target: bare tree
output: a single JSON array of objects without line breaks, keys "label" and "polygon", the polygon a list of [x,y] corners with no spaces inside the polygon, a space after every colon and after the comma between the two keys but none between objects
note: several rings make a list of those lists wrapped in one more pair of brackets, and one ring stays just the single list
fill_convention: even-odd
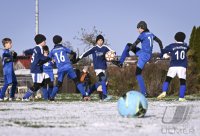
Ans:
[{"label": "bare tree", "polygon": [[[96,30],[98,29],[94,26],[91,32],[86,31],[86,29],[82,28],[81,27],[81,32],[78,32],[78,36],[75,36],[74,39],[76,39],[80,41],[85,45],[87,46],[83,49],[87,49],[91,47],[91,46],[95,46],[96,44],[96,37],[100,34],[104,36],[105,38],[105,35],[101,32],[103,31]],[[109,47],[108,41],[109,40],[105,39],[104,45],[108,45]]]}]

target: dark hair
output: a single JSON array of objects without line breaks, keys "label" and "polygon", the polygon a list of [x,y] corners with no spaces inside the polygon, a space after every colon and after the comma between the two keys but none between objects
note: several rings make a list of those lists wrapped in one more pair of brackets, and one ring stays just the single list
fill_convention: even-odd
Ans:
[{"label": "dark hair", "polygon": [[3,41],[2,42],[3,45],[3,47],[6,43],[11,42],[13,41],[9,38],[5,38],[1,40]]},{"label": "dark hair", "polygon": [[43,42],[44,41],[46,41],[46,37],[45,36],[41,34],[37,34],[34,39],[37,45]]},{"label": "dark hair", "polygon": [[96,37],[96,42],[100,39],[102,39],[103,40],[103,44],[104,42],[104,38],[101,34]]},{"label": "dark hair", "polygon": [[43,45],[43,50],[46,51],[50,52],[49,51],[49,49],[47,45],[45,45],[44,47]]},{"label": "dark hair", "polygon": [[181,32],[177,32],[174,37],[174,39],[178,42],[184,42],[184,41],[186,37],[185,33]]},{"label": "dark hair", "polygon": [[58,35],[55,35],[53,38],[53,42],[54,44],[58,44],[62,42],[62,37]]},{"label": "dark hair", "polygon": [[141,28],[141,29],[145,30],[149,29],[147,27],[147,23],[145,21],[141,21],[137,24],[137,28]]}]

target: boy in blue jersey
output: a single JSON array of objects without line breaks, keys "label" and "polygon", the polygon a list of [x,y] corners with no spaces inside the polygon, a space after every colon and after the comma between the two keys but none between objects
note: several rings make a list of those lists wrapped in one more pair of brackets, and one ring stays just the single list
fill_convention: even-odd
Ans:
[{"label": "boy in blue jersey", "polygon": [[106,73],[107,65],[105,57],[105,55],[108,51],[112,51],[114,52],[111,48],[105,45],[103,45],[104,41],[104,37],[102,35],[98,35],[96,38],[96,43],[97,45],[91,48],[87,51],[82,54],[77,60],[78,61],[84,57],[86,57],[91,54],[93,58],[93,63],[95,72],[98,79],[98,82],[93,85],[90,89],[89,93],[87,94],[91,95],[92,92],[96,90],[101,85],[102,85],[102,89],[103,93],[102,99],[105,101],[109,100],[110,98],[107,94],[107,86],[106,88],[107,77]]},{"label": "boy in blue jersey", "polygon": [[[46,100],[50,99],[50,94],[52,93],[53,87],[54,78],[53,69],[53,65],[54,65],[50,60],[48,63],[47,61],[44,65],[43,63],[43,70],[44,78],[42,91],[43,93],[43,99]],[[48,46],[43,46],[44,56],[48,56],[49,54],[49,50]]]},{"label": "boy in blue jersey", "polygon": [[[138,59],[136,71],[136,78],[138,82],[140,90],[143,95],[147,96],[147,93],[144,81],[142,75],[142,71],[146,63],[151,59],[153,46],[153,41],[156,41],[159,45],[162,53],[162,48],[163,48],[161,40],[158,38],[152,33],[148,30],[146,22],[142,21],[140,21],[137,25],[138,32],[140,33],[139,37],[137,39],[133,44],[129,43],[126,45],[124,50],[119,61],[113,61],[111,62],[119,67],[122,67],[125,60],[129,55],[129,51],[131,51],[137,55]],[[137,46],[141,41],[141,48],[137,47]]]},{"label": "boy in blue jersey", "polygon": [[36,44],[36,45],[32,50],[32,54],[31,67],[31,71],[30,69],[31,73],[33,82],[33,86],[29,88],[29,89],[25,94],[22,100],[23,101],[29,101],[30,96],[32,96],[32,94],[38,91],[43,85],[43,83],[42,85],[44,77],[43,72],[43,66],[41,65],[39,65],[41,61],[46,61],[46,62],[51,59],[49,58],[44,56],[43,53],[43,46],[47,45],[46,44],[46,38],[45,36],[41,34],[37,34],[34,39]]},{"label": "boy in blue jersey", "polygon": [[77,54],[71,50],[70,49],[65,47],[61,44],[62,40],[62,37],[58,35],[56,35],[53,37],[54,47],[51,51],[49,55],[49,57],[53,59],[55,62],[58,69],[58,81],[55,87],[54,87],[52,92],[50,96],[50,100],[54,100],[57,93],[60,87],[61,89],[63,81],[65,75],[66,75],[73,80],[76,85],[76,86],[82,95],[83,99],[86,101],[90,100],[91,99],[87,96],[82,84],[80,83],[74,70],[71,62],[68,56],[68,54],[72,54],[70,55]]},{"label": "boy in blue jersey", "polygon": [[185,98],[184,98],[186,90],[186,77],[187,59],[187,52],[189,49],[189,48],[185,42],[184,44],[185,37],[186,37],[184,33],[182,32],[177,32],[174,37],[176,41],[176,42],[169,45],[164,48],[162,54],[167,53],[169,53],[171,58],[170,65],[166,78],[165,82],[163,84],[162,90],[163,92],[156,98],[160,99],[164,99],[162,98],[166,97],[166,93],[171,80],[177,75],[179,77],[180,81],[179,99],[179,101],[185,101]]},{"label": "boy in blue jersey", "polygon": [[2,58],[3,66],[4,83],[3,87],[0,92],[0,101],[3,101],[5,96],[5,93],[9,85],[12,84],[12,88],[11,89],[9,101],[13,101],[15,96],[15,93],[17,85],[17,81],[15,73],[14,74],[13,62],[16,58],[17,57],[17,53],[13,51],[10,51],[10,50],[12,47],[12,40],[9,38],[4,38],[2,41],[2,43],[4,47]]}]

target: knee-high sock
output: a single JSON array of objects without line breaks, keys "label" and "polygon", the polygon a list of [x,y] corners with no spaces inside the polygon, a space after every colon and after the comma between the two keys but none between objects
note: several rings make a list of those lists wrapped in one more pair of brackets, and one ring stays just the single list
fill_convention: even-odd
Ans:
[{"label": "knee-high sock", "polygon": [[23,98],[24,99],[29,99],[30,97],[33,93],[33,91],[29,89],[25,94]]},{"label": "knee-high sock", "polygon": [[50,98],[50,96],[53,90],[53,87],[49,87],[48,90],[48,98]]},{"label": "knee-high sock", "polygon": [[77,87],[79,91],[82,95],[82,96],[86,96],[86,92],[85,91],[82,83],[79,83],[78,82]]},{"label": "knee-high sock", "polygon": [[100,84],[96,83],[94,85],[89,88],[88,95],[90,96],[96,89],[97,91],[97,89],[99,85]]},{"label": "knee-high sock", "polygon": [[169,82],[164,81],[166,82],[163,83],[162,90],[163,92],[167,92],[168,90]]},{"label": "knee-high sock", "polygon": [[2,89],[0,94],[0,98],[3,99],[5,97],[5,93],[9,85],[10,84],[4,84],[3,88]]},{"label": "knee-high sock", "polygon": [[58,91],[58,87],[56,85],[53,89],[52,93],[50,94],[50,98],[55,98],[56,95]]},{"label": "knee-high sock", "polygon": [[107,96],[107,92],[106,81],[102,80],[104,81],[101,81],[102,88],[103,94],[103,95]]},{"label": "knee-high sock", "polygon": [[186,85],[181,85],[180,88],[179,94],[179,98],[184,98],[185,96],[186,89]]},{"label": "knee-high sock", "polygon": [[48,91],[46,87],[43,87],[42,90],[43,98],[46,100],[48,100]]},{"label": "knee-high sock", "polygon": [[131,48],[127,45],[126,45],[123,51],[119,61],[121,62],[119,63],[123,64],[124,60],[125,62],[126,57],[130,56],[129,53],[129,48]]},{"label": "knee-high sock", "polygon": [[17,88],[17,83],[13,83],[12,86],[10,94],[10,98],[14,98],[15,97],[15,93]]},{"label": "knee-high sock", "polygon": [[146,89],[144,81],[142,75],[138,75],[136,76],[138,83],[138,84],[140,88],[141,93],[145,95],[146,95]]}]

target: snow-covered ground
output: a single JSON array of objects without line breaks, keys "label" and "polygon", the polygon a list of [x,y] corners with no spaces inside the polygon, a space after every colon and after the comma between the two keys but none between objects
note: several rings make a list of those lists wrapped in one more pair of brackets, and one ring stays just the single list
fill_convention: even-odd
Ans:
[{"label": "snow-covered ground", "polygon": [[119,115],[117,109],[117,102],[81,102],[77,101],[75,102],[7,102],[0,102],[0,136],[41,136],[46,135],[58,136],[62,135],[69,136],[134,136],[146,136],[150,135],[155,136],[166,136],[164,135],[177,136],[183,135],[200,136],[200,107],[199,105],[200,101],[179,102],[153,101],[149,101],[149,107],[146,116],[143,118],[124,118]]}]

